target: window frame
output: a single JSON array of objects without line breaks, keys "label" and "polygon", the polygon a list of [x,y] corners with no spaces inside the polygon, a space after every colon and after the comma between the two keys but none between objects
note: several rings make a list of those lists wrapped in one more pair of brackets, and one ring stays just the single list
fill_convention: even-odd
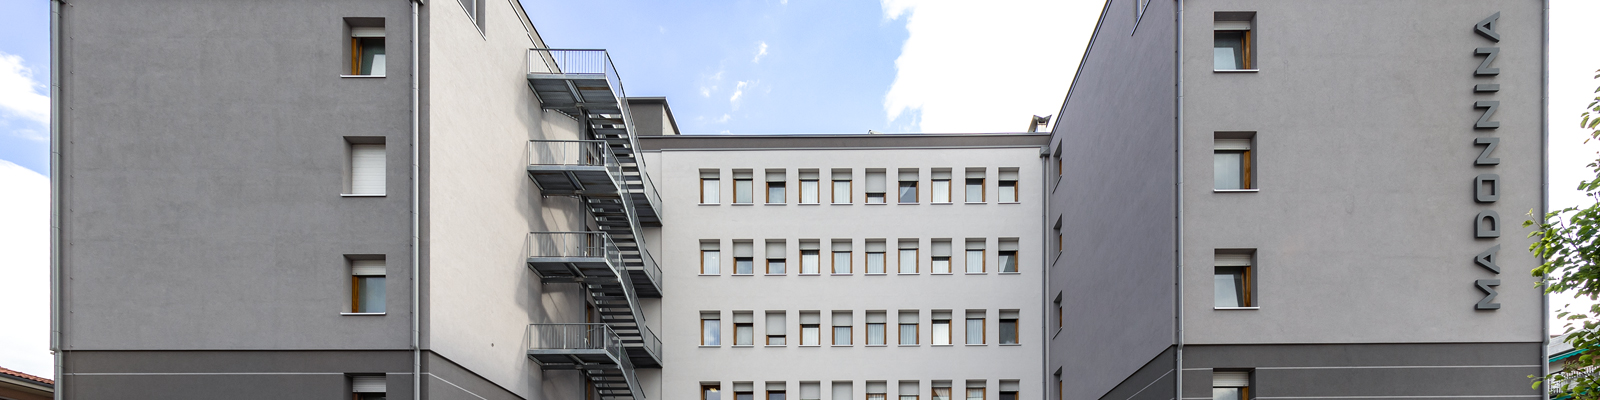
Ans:
[{"label": "window frame", "polygon": [[[876,252],[868,251],[866,253],[864,273],[868,275],[885,275],[887,270],[886,266],[887,260],[886,252]],[[878,265],[879,271],[877,272],[873,272],[873,263],[874,255],[876,255],[879,261]]]},{"label": "window frame", "polygon": [[[753,323],[736,323],[734,325],[735,340],[732,346],[754,346],[754,335],[755,337]],[[741,329],[748,329],[748,333],[742,333]],[[748,339],[749,343],[742,343],[742,341]]]},{"label": "window frame", "polygon": [[[942,178],[938,179],[932,179],[930,182],[930,203],[938,204],[949,203],[953,203],[953,190],[951,187],[951,179]],[[943,185],[943,191],[940,190],[941,182]],[[943,195],[941,201],[941,191]]]},{"label": "window frame", "polygon": [[[831,204],[853,204],[853,180],[831,180],[832,184],[832,189],[830,193],[832,202]],[[839,187],[840,182],[845,185],[843,193],[845,202],[838,201],[840,192]]]},{"label": "window frame", "polygon": [[[932,256],[930,259],[930,274],[951,274],[953,273],[950,256]],[[940,262],[944,262],[944,269],[942,272],[937,268]]]},{"label": "window frame", "polygon": [[[753,183],[753,178],[734,178],[734,191],[733,204],[754,204]],[[744,195],[748,197],[745,201],[740,201],[741,193],[741,186],[743,189]]]},{"label": "window frame", "polygon": [[[987,274],[986,249],[966,249],[966,265],[966,273],[971,274]],[[972,255],[975,251],[978,253],[977,261],[980,270],[976,272],[972,271]]]},{"label": "window frame", "polygon": [[725,400],[721,398],[721,384],[701,384],[701,400],[712,400],[709,395],[713,392],[716,392],[717,396],[717,400]]},{"label": "window frame", "polygon": [[[1214,20],[1213,29],[1213,49],[1217,48],[1217,36],[1225,32],[1243,32],[1239,35],[1240,51],[1243,55],[1238,58],[1239,65],[1232,69],[1216,69],[1215,64],[1215,54],[1213,61],[1213,72],[1257,72],[1259,67],[1254,48],[1255,40],[1254,36],[1255,24],[1254,13],[1227,13],[1219,12],[1216,14],[1234,14],[1230,16],[1220,16]],[[1244,24],[1244,29],[1239,29],[1235,26],[1225,27],[1217,26],[1224,23],[1231,25],[1240,23]]]},{"label": "window frame", "polygon": [[[910,275],[920,274],[920,249],[916,248],[908,249],[902,248],[897,250],[897,274]],[[910,263],[911,271],[907,272],[905,268],[907,265],[906,252],[910,252]]]},{"label": "window frame", "polygon": [[[700,178],[700,200],[699,204],[720,204],[720,178]],[[712,198],[708,202],[707,195],[708,189]]]},{"label": "window frame", "polygon": [[[766,181],[767,186],[765,204],[787,204],[787,198],[786,181]],[[778,201],[774,201],[774,191],[776,191],[778,195]]]},{"label": "window frame", "polygon": [[[963,201],[967,203],[987,203],[986,190],[986,178],[965,178],[964,191],[964,195],[967,196]],[[978,200],[976,201],[970,199],[974,186],[977,188]],[[972,182],[976,181],[976,185]]]},{"label": "window frame", "polygon": [[[820,346],[820,335],[821,337],[820,329],[821,323],[816,323],[814,324],[800,324],[800,336],[801,340],[799,346]],[[815,334],[809,335],[806,334],[807,329],[813,330]],[[807,344],[807,339],[814,341],[812,344]]]},{"label": "window frame", "polygon": [[[720,315],[716,318],[708,318],[701,316],[701,341],[700,346],[711,346],[720,347],[721,338],[720,329]],[[708,331],[715,334],[715,338],[708,336]],[[711,339],[715,339],[715,343],[708,343]]]},{"label": "window frame", "polygon": [[[999,324],[999,331],[997,339],[999,345],[1020,345],[1020,318],[1003,319],[1003,318],[998,320]],[[1005,336],[1005,328],[1008,323],[1011,325],[1011,334],[1009,338]],[[1009,343],[1005,342],[1008,338],[1012,341]]]},{"label": "window frame", "polygon": [[[1018,181],[1012,180],[1000,180],[998,184],[997,195],[999,195],[998,202],[1003,204],[1020,203],[1020,191]],[[1011,200],[1009,201],[1005,200],[1006,194],[1010,194]]]},{"label": "window frame", "polygon": [[[754,257],[734,257],[735,269],[732,275],[741,276],[745,276],[754,275]],[[746,268],[746,271],[741,272],[741,265]]]},{"label": "window frame", "polygon": [[[920,328],[919,323],[897,323],[898,327],[897,331],[899,339],[900,339],[898,344],[903,346],[920,345]],[[913,343],[905,343],[905,329],[908,327],[912,329],[912,335]]]},{"label": "window frame", "polygon": [[820,250],[814,249],[800,249],[801,266],[800,275],[820,275]]},{"label": "window frame", "polygon": [[[766,258],[766,275],[787,275],[787,268],[786,258]],[[776,272],[773,271],[774,261],[780,266],[781,270]]]},{"label": "window frame", "polygon": [[[800,179],[799,195],[797,201],[798,204],[820,204],[820,179]],[[810,190],[806,190],[809,182]],[[812,201],[807,201],[809,195]]]},{"label": "window frame", "polygon": [[[897,181],[899,182],[897,194],[898,204],[919,204],[920,200],[920,191],[918,187],[919,181]],[[911,189],[911,202],[906,202],[904,189],[908,187]]]},{"label": "window frame", "polygon": [[[968,316],[965,320],[965,345],[987,345],[987,317],[975,318]],[[978,335],[979,343],[972,343],[972,325],[975,320],[978,322],[979,326]]]},{"label": "window frame", "polygon": [[[887,332],[886,330],[888,325],[885,321],[884,323],[865,323],[866,333],[865,346],[887,346]],[[873,326],[878,325],[877,338],[879,343],[873,344]]]},{"label": "window frame", "polygon": [[[953,319],[931,319],[931,330],[930,335],[931,345],[938,346],[951,346],[954,344],[953,339]],[[944,325],[945,334],[943,338],[943,343],[940,343],[939,338],[937,334],[939,325]]]},{"label": "window frame", "polygon": [[[832,251],[831,274],[834,275],[849,275],[853,274],[853,255],[851,251]],[[839,263],[840,259],[840,255],[844,255],[844,272],[840,272]]]},{"label": "window frame", "polygon": [[[853,325],[832,325],[832,346],[853,346]],[[841,328],[846,333],[842,336],[845,341],[842,345],[840,342],[840,332]]]},{"label": "window frame", "polygon": [[[997,261],[1000,262],[998,273],[1020,273],[1019,250],[997,250]],[[1007,253],[1009,253],[1010,266],[1012,270],[1008,271],[1006,270],[1007,266],[1006,262],[1007,258]]]},{"label": "window frame", "polygon": [[[706,250],[702,249],[700,264],[701,266],[700,275],[720,275],[720,249],[716,250]],[[707,254],[714,256],[712,258],[714,262],[710,264],[707,263]],[[706,268],[709,265],[715,270],[708,273]]]}]

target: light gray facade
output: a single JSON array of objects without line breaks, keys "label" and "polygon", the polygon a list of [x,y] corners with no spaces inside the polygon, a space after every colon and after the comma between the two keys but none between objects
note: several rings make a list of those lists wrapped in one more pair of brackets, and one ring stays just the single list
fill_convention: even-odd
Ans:
[{"label": "light gray facade", "polygon": [[[1047,300],[1061,294],[1065,324],[1048,354],[1051,373],[1061,371],[1061,398],[1172,399],[1181,380],[1184,398],[1212,398],[1213,370],[1248,373],[1252,398],[1384,398],[1410,396],[1537,398],[1526,377],[1540,373],[1544,300],[1526,271],[1537,265],[1520,224],[1528,210],[1543,211],[1543,98],[1545,18],[1541,1],[1341,1],[1313,2],[1211,1],[1151,2],[1135,26],[1136,0],[1109,2],[1054,133],[1051,151],[1062,151],[1063,174],[1048,217],[1062,220],[1065,248],[1052,270]],[[1216,275],[1229,254],[1247,254],[1249,303],[1241,307],[1218,303]],[[1214,60],[1216,31],[1249,28],[1250,66],[1220,70]],[[1248,139],[1247,186],[1218,188],[1216,153],[1240,139]],[[1499,213],[1497,237],[1480,218],[1487,210]],[[1494,246],[1495,272],[1473,261]],[[1491,156],[1481,157],[1489,146],[1476,140],[1498,140]],[[1480,34],[1474,26],[1493,17],[1495,22]]]}]

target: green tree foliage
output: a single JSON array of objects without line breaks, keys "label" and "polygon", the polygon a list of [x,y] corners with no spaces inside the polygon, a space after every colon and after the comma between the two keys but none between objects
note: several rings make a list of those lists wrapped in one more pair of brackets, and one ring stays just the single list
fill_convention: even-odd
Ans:
[{"label": "green tree foliage", "polygon": [[[1586,165],[1595,173],[1595,178],[1580,182],[1578,189],[1597,202],[1586,207],[1569,207],[1544,214],[1542,223],[1534,219],[1538,217],[1531,209],[1523,227],[1538,226],[1529,236],[1537,240],[1529,249],[1545,261],[1531,273],[1540,279],[1546,293],[1566,292],[1593,300],[1600,299],[1600,243],[1596,239],[1600,226],[1600,158]],[[1582,311],[1560,311],[1556,318],[1565,322],[1563,334],[1567,334],[1565,342],[1584,353],[1566,359],[1565,370],[1551,373],[1548,377],[1553,393],[1582,400],[1600,399],[1600,358],[1593,349],[1600,348],[1600,303]],[[1600,138],[1600,95],[1597,95],[1581,115],[1580,127],[1591,131],[1586,143]],[[1535,380],[1534,387],[1538,387],[1542,381]],[[1594,77],[1600,80],[1600,70]]]}]

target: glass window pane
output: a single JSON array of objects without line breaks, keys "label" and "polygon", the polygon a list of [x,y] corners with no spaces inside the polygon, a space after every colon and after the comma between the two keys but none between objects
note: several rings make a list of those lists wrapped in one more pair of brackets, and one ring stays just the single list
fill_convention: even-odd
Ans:
[{"label": "glass window pane", "polygon": [[734,203],[753,203],[753,183],[749,180],[735,180],[734,184],[735,196]]},{"label": "glass window pane", "polygon": [[355,312],[370,313],[381,313],[386,312],[385,289],[385,276],[357,276],[358,286],[358,291],[360,295],[359,302],[360,309]]},{"label": "glass window pane", "polygon": [[867,345],[885,345],[885,324],[879,323],[874,323],[872,324],[867,324]]},{"label": "glass window pane", "polygon": [[1241,392],[1240,388],[1213,388],[1213,400],[1245,400],[1240,398]]},{"label": "glass window pane", "polygon": [[704,179],[702,182],[702,188],[701,203],[713,204],[720,203],[719,194],[719,180],[713,179]]},{"label": "glass window pane", "polygon": [[1008,203],[1013,202],[1017,202],[1017,186],[1015,181],[1003,181],[1000,183],[999,194],[999,202],[1003,202]]},{"label": "glass window pane", "polygon": [[753,260],[749,258],[736,258],[735,267],[736,267],[735,274],[742,274],[744,275],[753,274]]},{"label": "glass window pane", "polygon": [[720,319],[702,319],[702,332],[703,336],[702,341],[702,345],[720,345]]},{"label": "glass window pane", "polygon": [[1018,344],[1017,320],[1000,320],[999,333],[1000,344]]},{"label": "glass window pane", "polygon": [[1214,279],[1214,299],[1216,307],[1242,307],[1244,303],[1243,283],[1244,271],[1243,267],[1216,267]]},{"label": "glass window pane", "polygon": [[930,201],[936,203],[942,203],[951,202],[950,197],[950,182],[947,180],[935,180],[931,182],[930,195]]},{"label": "glass window pane", "polygon": [[983,400],[984,396],[985,390],[981,388],[967,388],[967,400]]},{"label": "glass window pane", "polygon": [[768,392],[767,400],[785,400],[785,392]]},{"label": "glass window pane", "polygon": [[720,260],[720,251],[702,251],[702,274],[709,274],[711,275],[720,274],[719,270]]},{"label": "glass window pane", "polygon": [[950,321],[946,320],[935,321],[932,326],[932,330],[931,334],[932,340],[932,344],[937,345],[947,345],[951,344]]},{"label": "glass window pane", "polygon": [[917,250],[911,249],[902,249],[899,253],[899,273],[917,273]]},{"label": "glass window pane", "polygon": [[1240,152],[1216,152],[1214,157],[1214,169],[1215,189],[1222,190],[1243,189],[1242,184],[1242,160],[1243,154]]},{"label": "glass window pane", "polygon": [[735,394],[735,400],[754,400],[754,394],[746,392],[740,392]]},{"label": "glass window pane", "polygon": [[719,388],[715,387],[703,387],[703,400],[720,400],[720,392]]},{"label": "glass window pane", "polygon": [[932,388],[932,400],[951,400],[951,388]]},{"label": "glass window pane", "polygon": [[900,335],[899,344],[907,345],[914,344],[918,344],[917,325],[913,324],[900,324]]},{"label": "glass window pane", "polygon": [[820,336],[820,327],[813,325],[807,325],[801,327],[801,338],[802,340],[801,345],[806,345],[813,346],[819,344]]},{"label": "glass window pane", "polygon": [[767,341],[767,345],[785,345],[786,337],[784,336],[769,335]]},{"label": "glass window pane", "polygon": [[385,75],[385,69],[386,59],[384,38],[362,38],[358,39],[361,47],[361,62],[359,74],[366,75]]},{"label": "glass window pane", "polygon": [[982,250],[968,250],[966,253],[966,272],[971,273],[980,273],[985,272],[984,267],[984,255]]},{"label": "glass window pane", "polygon": [[753,345],[753,340],[754,334],[753,325],[749,324],[738,324],[736,327],[736,341],[735,345]]},{"label": "glass window pane", "polygon": [[784,191],[784,186],[778,185],[769,185],[766,202],[771,203],[785,203],[786,199]]},{"label": "glass window pane", "polygon": [[899,203],[917,203],[917,193],[916,182],[900,182],[899,191]]},{"label": "glass window pane", "polygon": [[965,202],[982,202],[986,201],[984,197],[983,179],[966,179],[966,193]]},{"label": "glass window pane", "polygon": [[867,268],[866,273],[871,274],[882,274],[885,270],[885,254],[880,252],[869,252],[867,255]]},{"label": "glass window pane", "polygon": [[814,204],[819,203],[818,182],[816,181],[801,181],[801,197],[800,202],[803,203]]},{"label": "glass window pane", "polygon": [[832,273],[837,274],[848,274],[852,273],[851,268],[851,252],[834,252],[833,255],[834,259],[833,260]]},{"label": "glass window pane", "polygon": [[999,252],[1001,272],[1017,272],[1017,257],[1015,251],[1004,251]]},{"label": "glass window pane", "polygon": [[786,265],[784,260],[780,259],[774,260],[769,260],[768,265],[767,274],[784,274],[786,273],[785,269]]},{"label": "glass window pane", "polygon": [[817,250],[805,250],[801,252],[802,269],[801,274],[820,274],[820,256]]},{"label": "glass window pane", "polygon": [[845,326],[835,326],[833,333],[833,345],[847,345],[851,344],[851,327]]},{"label": "glass window pane", "polygon": [[882,193],[867,193],[867,204],[884,204],[886,201],[886,194]]},{"label": "glass window pane", "polygon": [[966,320],[966,344],[984,344],[984,319],[970,318]]},{"label": "glass window pane", "polygon": [[850,181],[833,181],[832,202],[834,203],[850,203]]},{"label": "glass window pane", "polygon": [[1215,31],[1214,52],[1214,70],[1231,70],[1244,69],[1244,35],[1246,31]]},{"label": "glass window pane", "polygon": [[931,273],[950,273],[950,261],[948,257],[937,257],[932,260],[932,269]]}]

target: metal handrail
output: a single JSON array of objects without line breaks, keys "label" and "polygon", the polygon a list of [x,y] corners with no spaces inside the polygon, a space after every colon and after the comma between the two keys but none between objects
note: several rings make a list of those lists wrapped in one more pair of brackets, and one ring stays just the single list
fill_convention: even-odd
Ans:
[{"label": "metal handrail", "polygon": [[[625,101],[626,96],[619,75],[606,50],[602,49],[570,49],[530,48],[528,52],[528,66],[530,74],[544,73],[557,74],[603,74],[611,84],[611,90],[619,102]],[[537,70],[536,66],[544,66],[544,71]],[[626,104],[622,104],[622,108],[626,111]]]},{"label": "metal handrail", "polygon": [[627,358],[621,339],[610,326],[599,323],[536,323],[529,326],[531,333],[528,337],[527,350],[603,350],[612,357],[619,360]]},{"label": "metal handrail", "polygon": [[622,267],[623,262],[621,252],[609,235],[603,232],[529,232],[528,237],[529,257],[598,258],[606,259],[612,270],[620,275],[618,269]]},{"label": "metal handrail", "polygon": [[642,336],[644,340],[644,344],[649,351],[653,354],[655,354],[658,360],[663,360],[664,364],[664,357],[660,354],[661,346],[661,339],[647,326],[642,326]]},{"label": "metal handrail", "polygon": [[528,165],[571,165],[600,166],[621,165],[612,154],[606,148],[606,143],[601,140],[528,140]]}]

